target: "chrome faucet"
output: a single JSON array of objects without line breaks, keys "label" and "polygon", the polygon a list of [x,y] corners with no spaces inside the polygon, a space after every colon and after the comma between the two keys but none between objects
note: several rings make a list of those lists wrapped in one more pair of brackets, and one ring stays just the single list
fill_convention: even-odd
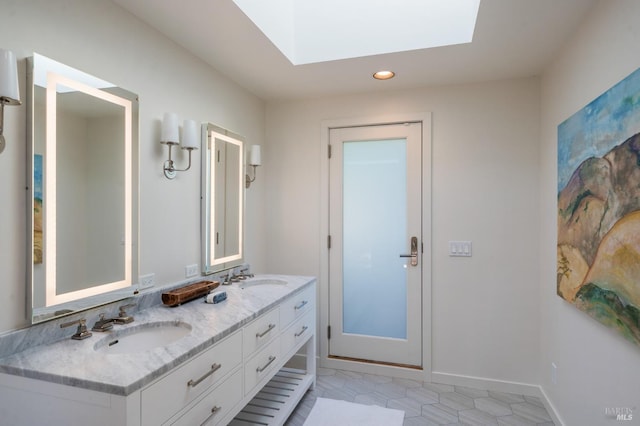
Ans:
[{"label": "chrome faucet", "polygon": [[229,277],[231,275],[228,273],[225,275],[220,275],[221,284],[223,285],[227,285],[231,284],[231,281]]},{"label": "chrome faucet", "polygon": [[229,285],[233,283],[236,283],[240,281],[239,277],[231,273],[227,273],[226,275],[221,275],[220,277],[222,286],[223,285]]},{"label": "chrome faucet", "polygon": [[113,325],[114,319],[109,319],[105,318],[105,314],[101,313],[98,320],[96,322],[92,327],[92,331],[101,332],[105,332],[112,329]]},{"label": "chrome faucet", "polygon": [[127,304],[119,307],[119,313],[118,317],[112,318],[106,318],[105,314],[103,313],[100,314],[99,318],[93,326],[91,331],[101,332],[105,332],[113,328],[113,324],[127,324],[133,322],[134,318],[126,313],[126,309],[137,305],[133,304]]},{"label": "chrome faucet", "polygon": [[130,323],[134,321],[134,317],[130,315],[127,314],[126,309],[131,307],[135,307],[137,305],[132,303],[133,304],[127,304],[119,307],[119,313],[118,317],[113,319],[113,323],[118,324],[126,324]]},{"label": "chrome faucet", "polygon": [[82,340],[92,336],[91,332],[87,330],[85,317],[80,319],[60,324],[60,328],[65,328],[73,325],[78,324],[76,332],[71,338],[75,340]]},{"label": "chrome faucet", "polygon": [[248,267],[241,269],[238,275],[236,276],[235,277],[240,280],[244,280],[248,278],[253,278],[254,276],[254,274],[250,273],[246,273],[250,270],[249,269]]}]

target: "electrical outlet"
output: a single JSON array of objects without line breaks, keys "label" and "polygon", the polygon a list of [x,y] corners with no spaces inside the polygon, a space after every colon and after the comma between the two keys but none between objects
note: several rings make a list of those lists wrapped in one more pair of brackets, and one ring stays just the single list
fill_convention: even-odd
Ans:
[{"label": "electrical outlet", "polygon": [[557,367],[555,363],[553,361],[551,364],[551,381],[553,385],[557,384]]},{"label": "electrical outlet", "polygon": [[155,284],[155,274],[151,273],[146,275],[140,276],[139,281],[140,281],[139,286],[140,289],[144,289],[146,288],[153,287]]},{"label": "electrical outlet", "polygon": [[185,266],[185,277],[188,278],[195,276],[198,274],[198,264],[191,264],[193,265],[189,265]]}]

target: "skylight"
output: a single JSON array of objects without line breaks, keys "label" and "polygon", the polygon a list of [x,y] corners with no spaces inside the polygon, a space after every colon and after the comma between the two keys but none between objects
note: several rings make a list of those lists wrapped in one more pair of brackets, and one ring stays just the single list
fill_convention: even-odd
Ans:
[{"label": "skylight", "polygon": [[267,1],[245,0],[233,0],[237,5],[293,64],[297,65],[428,48],[467,43],[472,41],[480,0],[273,0]]}]

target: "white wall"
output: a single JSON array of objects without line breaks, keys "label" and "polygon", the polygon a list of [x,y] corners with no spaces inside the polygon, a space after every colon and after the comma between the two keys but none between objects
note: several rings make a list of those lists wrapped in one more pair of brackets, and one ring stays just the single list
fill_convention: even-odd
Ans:
[{"label": "white wall", "polygon": [[[594,9],[571,40],[544,73],[541,84],[541,204],[541,280],[540,284],[541,316],[541,355],[540,360],[541,382],[543,388],[567,425],[602,425],[616,422],[605,416],[605,408],[635,408],[633,424],[640,424],[640,349],[556,296],[557,126],[567,118],[635,70],[640,66],[638,51],[640,32],[637,22],[640,15],[640,3],[636,0],[603,0]],[[551,384],[551,362],[557,365],[557,385]]]},{"label": "white wall", "polygon": [[[85,0],[2,0],[0,6],[3,18],[0,33],[2,47],[16,52],[20,58],[34,51],[117,84],[140,95],[140,274],[155,273],[158,285],[184,280],[184,265],[200,263],[199,217],[200,151],[196,152],[191,171],[179,174],[175,180],[169,181],[162,174],[162,164],[167,154],[159,144],[160,121],[165,111],[175,112],[182,118],[191,118],[200,122],[209,121],[245,136],[249,144],[262,144],[264,132],[264,105],[262,101],[238,86],[109,1]],[[3,292],[3,307],[0,311],[0,333],[25,325],[25,264],[26,206],[25,181],[26,105],[18,107],[6,107],[5,112],[5,132],[7,147],[0,157],[0,279]],[[265,263],[261,253],[263,220],[255,206],[262,200],[262,182],[256,181],[247,194],[247,260],[264,271]],[[25,94],[24,59],[21,64],[21,95]],[[186,162],[186,155],[178,157],[179,166]]]},{"label": "white wall", "polygon": [[[539,84],[536,78],[518,80],[273,104],[267,104],[267,147],[264,160],[268,198],[267,261],[270,270],[295,274],[320,275],[320,254],[326,237],[319,235],[321,209],[327,209],[326,200],[320,200],[320,166],[320,130],[322,120],[354,117],[395,115],[404,113],[433,112],[432,193],[433,217],[432,326],[432,370],[440,373],[481,377],[502,381],[537,383],[539,340],[538,315],[538,232]],[[473,240],[473,258],[451,258],[447,256],[448,240]],[[319,282],[320,291],[326,292],[327,282]]]}]

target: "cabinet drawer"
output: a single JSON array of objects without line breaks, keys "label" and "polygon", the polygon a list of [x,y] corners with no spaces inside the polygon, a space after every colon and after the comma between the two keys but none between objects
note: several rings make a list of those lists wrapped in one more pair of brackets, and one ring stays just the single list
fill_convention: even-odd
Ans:
[{"label": "cabinet drawer", "polygon": [[242,332],[236,332],[214,346],[141,391],[142,426],[156,426],[161,424],[213,385],[219,383],[220,379],[240,364],[242,349]]},{"label": "cabinet drawer", "polygon": [[291,297],[284,302],[282,304],[280,308],[280,320],[281,328],[284,329],[296,319],[300,317],[310,310],[311,310],[315,302],[315,285],[312,285],[303,291]]},{"label": "cabinet drawer", "polygon": [[258,350],[263,347],[279,334],[280,329],[279,324],[279,312],[277,308],[265,314],[264,314],[252,322],[244,328],[244,341],[243,348],[245,358],[249,357]]},{"label": "cabinet drawer", "polygon": [[308,311],[303,317],[298,319],[294,324],[285,330],[280,337],[281,345],[281,354],[286,357],[292,349],[302,342],[306,341],[315,331],[315,311]]},{"label": "cabinet drawer", "polygon": [[255,355],[255,356],[245,363],[245,395],[249,394],[260,381],[267,377],[270,377],[275,366],[281,363],[280,356],[280,344],[279,339],[275,339]]},{"label": "cabinet drawer", "polygon": [[212,426],[217,424],[239,403],[243,396],[242,391],[242,369],[240,369],[212,391],[196,404],[173,424],[175,426],[184,426],[203,425]]}]

